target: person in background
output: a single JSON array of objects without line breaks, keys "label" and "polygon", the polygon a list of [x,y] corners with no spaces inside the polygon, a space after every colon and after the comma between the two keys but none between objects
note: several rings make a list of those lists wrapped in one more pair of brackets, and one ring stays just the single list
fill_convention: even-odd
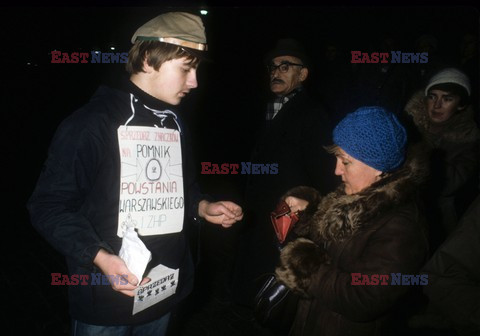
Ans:
[{"label": "person in background", "polygon": [[[70,275],[87,276],[87,285],[69,286],[69,306],[72,319],[72,335],[165,335],[172,310],[192,291],[194,269],[185,235],[185,225],[194,219],[207,221],[227,228],[243,218],[242,208],[235,203],[226,201],[213,202],[208,196],[201,194],[194,177],[194,165],[190,156],[189,139],[177,107],[185,96],[198,85],[196,75],[197,68],[207,49],[205,30],[200,17],[185,12],[171,12],[157,16],[143,25],[134,33],[126,67],[130,77],[117,89],[101,86],[89,103],[65,119],[58,128],[50,146],[48,156],[34,191],[28,203],[32,224],[66,258]],[[135,275],[119,255],[127,227],[135,229],[138,246],[144,245],[152,254],[145,274]],[[168,296],[160,295],[168,286],[158,286],[166,280],[147,277],[149,270],[169,269]],[[112,285],[97,285],[90,274],[107,275]],[[151,289],[142,295],[135,290],[150,280]],[[135,307],[145,301],[150,304],[134,312]],[[128,254],[136,251],[128,248]]]},{"label": "person in background", "polygon": [[259,133],[250,159],[252,163],[275,164],[278,170],[271,174],[250,174],[248,178],[245,195],[245,212],[244,229],[240,238],[236,266],[234,272],[232,290],[235,302],[246,307],[251,307],[255,294],[262,284],[259,278],[263,273],[273,272],[279,256],[278,243],[269,215],[274,209],[279,196],[298,184],[314,187],[325,193],[333,188],[332,181],[327,174],[329,167],[333,167],[333,161],[321,147],[328,143],[331,132],[327,115],[317,102],[310,97],[303,84],[308,80],[311,63],[302,44],[295,39],[287,38],[278,40],[274,48],[266,54],[265,61],[269,77],[269,83],[272,99],[268,104],[264,127]]},{"label": "person in background", "polygon": [[416,92],[405,106],[406,119],[411,126],[412,144],[423,147],[424,154],[430,159],[430,176],[424,190],[424,200],[426,204],[431,237],[432,253],[456,227],[458,220],[475,197],[477,193],[479,163],[480,157],[480,132],[474,118],[474,112],[470,103],[471,88],[469,80],[466,74],[455,68],[445,68],[432,76],[423,90]]}]

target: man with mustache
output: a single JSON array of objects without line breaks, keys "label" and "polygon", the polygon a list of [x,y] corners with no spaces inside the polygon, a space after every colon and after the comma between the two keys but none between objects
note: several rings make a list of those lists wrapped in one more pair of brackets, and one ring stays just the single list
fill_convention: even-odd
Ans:
[{"label": "man with mustache", "polygon": [[239,252],[233,289],[238,302],[248,306],[262,282],[257,279],[259,275],[273,271],[277,263],[279,254],[278,243],[269,215],[274,209],[281,195],[295,185],[304,185],[319,188],[323,194],[334,188],[328,178],[328,170],[333,168],[335,163],[321,146],[328,143],[330,128],[326,114],[315,101],[310,98],[304,86],[310,72],[311,64],[302,45],[294,39],[280,39],[272,50],[265,57],[269,79],[270,90],[273,94],[273,100],[268,104],[265,125],[251,154],[251,162],[265,164],[278,163],[278,174],[250,174],[248,178],[245,196],[246,216],[245,225]]}]

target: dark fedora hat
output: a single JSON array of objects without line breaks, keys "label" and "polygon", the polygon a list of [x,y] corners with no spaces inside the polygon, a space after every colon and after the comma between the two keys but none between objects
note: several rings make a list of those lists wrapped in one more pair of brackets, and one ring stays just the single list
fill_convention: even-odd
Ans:
[{"label": "dark fedora hat", "polygon": [[305,50],[302,44],[298,41],[292,38],[284,38],[277,41],[276,45],[273,50],[269,51],[266,55],[264,60],[267,65],[275,58],[281,56],[292,56],[300,59],[305,66],[308,67],[310,66],[310,62]]}]

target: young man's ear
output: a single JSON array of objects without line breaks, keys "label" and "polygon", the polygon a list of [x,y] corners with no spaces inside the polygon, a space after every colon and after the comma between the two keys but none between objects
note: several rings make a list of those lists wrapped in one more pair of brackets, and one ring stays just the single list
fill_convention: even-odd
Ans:
[{"label": "young man's ear", "polygon": [[150,73],[154,71],[155,69],[151,66],[149,65],[147,60],[148,56],[148,54],[146,54],[143,60],[143,69],[142,67],[143,72],[148,73]]}]

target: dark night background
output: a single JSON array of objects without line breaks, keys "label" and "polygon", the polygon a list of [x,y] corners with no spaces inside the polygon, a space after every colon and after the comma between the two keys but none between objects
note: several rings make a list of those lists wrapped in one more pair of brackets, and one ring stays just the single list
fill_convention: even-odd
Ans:
[{"label": "dark night background", "polygon": [[[1,84],[4,146],[7,155],[3,165],[5,206],[2,264],[2,281],[8,297],[3,304],[12,315],[5,334],[18,334],[22,331],[49,335],[62,334],[67,316],[65,299],[66,289],[50,286],[50,272],[66,273],[62,257],[52,250],[30,226],[25,204],[33,189],[55,130],[61,120],[87,102],[100,83],[114,83],[123,73],[124,64],[52,64],[50,52],[54,49],[69,53],[96,50],[108,53],[113,45],[117,52],[128,52],[132,33],[146,21],[166,11],[184,10],[197,13],[200,7],[189,4],[163,5],[159,0],[155,5],[138,3],[134,6],[119,1],[115,7],[104,5],[97,7],[86,2],[81,5],[38,7],[0,7],[0,21],[3,46],[0,58],[3,66],[3,77]],[[268,93],[263,55],[272,48],[276,39],[289,36],[303,41],[315,64],[322,65],[324,45],[333,41],[346,56],[343,60],[350,64],[350,50],[374,51],[385,37],[391,36],[402,51],[413,51],[414,41],[423,34],[432,34],[438,39],[439,51],[443,58],[453,62],[458,59],[462,36],[467,33],[475,34],[478,42],[479,14],[477,7],[467,5],[419,5],[383,6],[375,4],[358,6],[353,5],[305,6],[237,5],[209,5],[209,13],[204,17],[211,62],[202,64],[198,71],[199,87],[185,99],[180,107],[193,134],[193,144],[200,174],[200,161],[237,163],[248,160],[255,130],[262,118]],[[237,176],[198,175],[204,191],[239,200],[244,180]],[[233,234],[213,230],[203,235],[206,246],[223,249]],[[307,88],[314,93],[323,80],[318,66],[311,74]]]}]

